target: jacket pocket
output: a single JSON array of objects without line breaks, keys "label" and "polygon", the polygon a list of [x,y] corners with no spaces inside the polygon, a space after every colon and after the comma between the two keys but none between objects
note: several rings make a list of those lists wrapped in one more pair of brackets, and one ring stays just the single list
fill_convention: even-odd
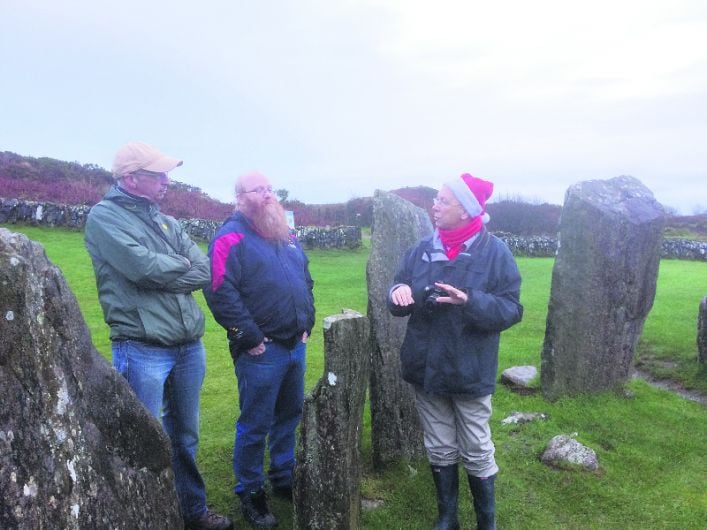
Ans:
[{"label": "jacket pocket", "polygon": [[485,291],[488,290],[488,264],[474,261],[469,263],[455,265],[449,268],[449,283],[461,289],[469,290],[473,289],[477,289]]},{"label": "jacket pocket", "polygon": [[182,326],[175,325],[175,319],[169,315],[168,309],[164,308],[160,311],[156,311],[149,307],[142,306],[136,308],[141,322],[144,333],[144,341],[150,343],[169,344],[178,344],[186,341]]}]

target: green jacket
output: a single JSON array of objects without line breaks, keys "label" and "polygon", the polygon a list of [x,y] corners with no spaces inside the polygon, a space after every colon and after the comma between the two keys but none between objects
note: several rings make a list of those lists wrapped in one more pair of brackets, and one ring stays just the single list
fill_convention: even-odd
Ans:
[{"label": "green jacket", "polygon": [[88,216],[85,229],[85,243],[93,262],[99,297],[105,320],[111,329],[110,340],[134,340],[168,346],[183,344],[199,339],[204,334],[204,317],[191,293],[208,285],[210,281],[209,260],[189,237],[174,218],[160,213],[157,205],[146,199],[132,196],[114,185],[99,203],[92,208]]}]

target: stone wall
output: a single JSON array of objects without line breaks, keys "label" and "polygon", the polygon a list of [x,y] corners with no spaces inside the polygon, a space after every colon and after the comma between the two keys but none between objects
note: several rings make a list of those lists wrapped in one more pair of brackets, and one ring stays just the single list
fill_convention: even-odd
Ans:
[{"label": "stone wall", "polygon": [[524,236],[518,236],[513,234],[502,232],[494,232],[494,235],[503,240],[515,256],[542,257],[550,257],[555,256],[557,248],[557,238],[546,236],[534,236],[530,237]]},{"label": "stone wall", "polygon": [[296,233],[299,241],[305,249],[320,249],[343,248],[353,249],[361,246],[362,237],[361,234],[361,228],[356,226],[339,226],[337,227],[296,227]]},{"label": "stone wall", "polygon": [[[26,223],[37,225],[83,228],[90,206],[70,206],[14,199],[5,199],[0,196],[0,223]],[[298,238],[305,249],[356,248],[361,246],[361,228],[354,226],[341,226],[337,227],[296,227]],[[557,246],[557,238],[548,236],[523,237],[497,231],[495,235],[504,240],[515,256],[542,257],[555,257]],[[707,242],[678,239],[667,239],[662,242],[661,258],[707,261]],[[202,219],[179,220],[193,238],[203,241],[210,241],[222,222]]]},{"label": "stone wall", "polygon": [[684,239],[666,239],[662,240],[661,258],[670,258],[690,260],[707,261],[707,242],[699,241],[695,241]]},{"label": "stone wall", "polygon": [[[16,199],[7,199],[0,197],[0,223],[24,223],[36,225],[55,227],[65,227],[82,229],[91,206],[69,206],[57,204],[32,201],[24,201]],[[305,249],[359,248],[362,240],[360,227],[352,226],[338,226],[336,227],[297,227],[295,233]],[[209,242],[223,222],[200,219],[179,219],[180,223],[194,239]]]},{"label": "stone wall", "polygon": [[[551,257],[556,255],[557,247],[557,238],[546,236],[536,236],[528,237],[499,232],[493,233],[505,242],[515,256],[542,257]],[[661,258],[666,258],[703,261],[707,261],[707,242],[682,239],[663,239],[661,250]]]},{"label": "stone wall", "polygon": [[31,201],[24,201],[16,199],[7,199],[0,197],[0,223],[29,223],[34,225],[57,226],[76,228],[83,228],[90,206],[69,206],[51,203],[46,203]]}]

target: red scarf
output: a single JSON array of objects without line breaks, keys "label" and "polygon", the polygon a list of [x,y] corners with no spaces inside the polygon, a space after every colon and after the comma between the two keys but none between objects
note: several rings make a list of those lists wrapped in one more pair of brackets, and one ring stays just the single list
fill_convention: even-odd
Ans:
[{"label": "red scarf", "polygon": [[477,216],[471,220],[466,224],[454,229],[437,229],[446,254],[450,261],[456,258],[462,249],[463,243],[479,232],[483,226],[481,216]]}]

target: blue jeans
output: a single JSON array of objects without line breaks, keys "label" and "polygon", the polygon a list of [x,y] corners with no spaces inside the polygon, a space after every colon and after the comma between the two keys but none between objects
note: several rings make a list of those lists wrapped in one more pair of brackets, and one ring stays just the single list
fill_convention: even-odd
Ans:
[{"label": "blue jeans", "polygon": [[301,419],[304,397],[304,382],[306,345],[300,342],[292,349],[274,342],[268,342],[264,354],[252,356],[245,352],[238,355],[235,364],[235,372],[238,380],[240,415],[237,421],[233,457],[233,468],[237,481],[235,489],[236,493],[259,490],[264,484],[264,451],[267,438],[270,455],[270,466],[268,477],[273,488],[291,486],[295,457],[296,428]]},{"label": "blue jeans", "polygon": [[117,371],[126,378],[136,395],[146,407],[161,423],[171,442],[173,471],[175,476],[175,484],[184,520],[200,516],[206,509],[206,498],[204,482],[198,470],[195,459],[198,445],[199,433],[200,392],[205,373],[205,352],[200,340],[178,346],[169,347],[143,343],[138,341],[128,340],[112,342],[113,364]]}]

